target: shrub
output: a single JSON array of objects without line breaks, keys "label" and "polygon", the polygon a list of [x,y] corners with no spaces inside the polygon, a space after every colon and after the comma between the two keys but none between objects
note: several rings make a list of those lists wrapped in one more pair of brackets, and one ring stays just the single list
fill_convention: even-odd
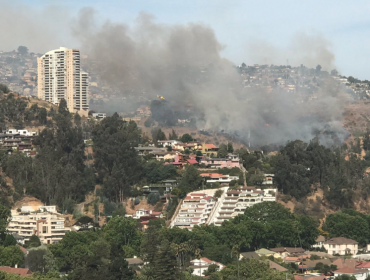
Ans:
[{"label": "shrub", "polygon": [[154,205],[160,200],[160,196],[159,193],[150,193],[148,196],[147,200],[149,204]]},{"label": "shrub", "polygon": [[140,203],[140,199],[139,198],[135,198],[134,203],[134,205],[138,205]]}]

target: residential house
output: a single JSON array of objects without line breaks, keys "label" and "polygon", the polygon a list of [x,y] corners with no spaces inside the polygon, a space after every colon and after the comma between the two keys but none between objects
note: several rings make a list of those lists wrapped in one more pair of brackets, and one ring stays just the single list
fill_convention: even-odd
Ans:
[{"label": "residential house", "polygon": [[322,264],[330,266],[332,263],[333,262],[329,259],[324,259],[314,260],[306,259],[308,260],[303,260],[298,264],[301,265],[305,265],[307,269],[306,271],[310,271],[314,270],[316,266],[318,263],[322,263]]},{"label": "residential house", "polygon": [[180,153],[179,153],[174,157],[174,161],[167,164],[171,164],[175,166],[180,169],[182,169],[184,165],[185,164],[183,155]]},{"label": "residential house", "polygon": [[366,250],[368,251],[366,252],[370,252],[370,244],[367,244]]},{"label": "residential house", "polygon": [[213,261],[207,258],[204,257],[199,259],[190,260],[191,266],[190,266],[193,270],[192,274],[196,276],[200,276],[200,277],[204,276],[204,272],[208,269],[209,266],[213,264],[218,266],[217,272],[218,271],[222,270],[225,266],[222,264],[218,262]]},{"label": "residential house", "polygon": [[170,147],[174,148],[179,144],[184,144],[180,141],[178,140],[159,140],[161,141],[157,141],[158,146],[162,146],[164,148]]},{"label": "residential house", "polygon": [[32,271],[26,268],[22,268],[5,266],[0,266],[0,271],[2,271],[11,274],[15,274],[23,277],[24,276],[32,276]]},{"label": "residential house", "polygon": [[284,258],[288,256],[294,255],[301,254],[305,252],[303,248],[299,247],[280,247],[278,248],[270,248],[270,250],[275,252],[279,254],[281,258]]},{"label": "residential house", "polygon": [[298,265],[299,265],[302,260],[300,257],[288,256],[287,256],[283,259],[285,263],[294,263]]},{"label": "residential house", "polygon": [[106,118],[106,113],[92,113],[92,116],[94,119],[99,121]]},{"label": "residential house", "polygon": [[361,263],[356,259],[349,259],[339,258],[335,260],[334,260],[332,264],[337,266],[338,269],[347,267],[351,268],[355,268]]},{"label": "residential house", "polygon": [[329,254],[333,255],[337,254],[342,255],[350,255],[348,254],[356,255],[358,251],[358,242],[354,240],[345,238],[343,237],[336,237],[325,241],[323,244],[324,248],[326,249]]},{"label": "residential house", "polygon": [[134,270],[137,271],[135,270],[140,270],[144,264],[144,261],[142,259],[135,256],[132,258],[128,258],[124,259],[128,262],[128,266]]},{"label": "residential house", "polygon": [[221,184],[222,183],[227,183],[227,184],[234,180],[239,180],[239,176],[235,176],[225,175],[217,173],[201,173],[200,176],[206,180],[206,183],[215,183],[217,182]]},{"label": "residential house", "polygon": [[265,185],[272,185],[273,183],[274,178],[274,174],[264,174],[264,178],[262,184]]},{"label": "residential house", "polygon": [[355,268],[358,269],[370,269],[370,262],[362,262],[357,265],[356,266]]},{"label": "residential house", "polygon": [[261,257],[255,252],[242,252],[244,253],[240,253],[239,256],[239,260],[244,259],[258,259]]},{"label": "residential house", "polygon": [[267,250],[269,249],[262,248],[257,250],[254,252],[260,256],[260,257],[265,256],[267,257],[272,256],[275,258],[279,258],[280,256],[279,254],[273,251]]},{"label": "residential house", "polygon": [[226,158],[215,158],[205,157],[200,160],[200,164],[203,164],[210,168],[233,168],[235,167],[240,168],[240,159],[238,155],[230,154],[228,154]]},{"label": "residential house", "polygon": [[268,260],[269,266],[270,269],[277,270],[277,271],[284,272],[288,270],[288,269],[270,260]]},{"label": "residential house", "polygon": [[345,267],[334,271],[334,276],[335,278],[342,275],[354,276],[356,279],[357,280],[365,280],[369,275],[369,270],[367,269],[357,269],[353,268]]},{"label": "residential house", "polygon": [[311,246],[314,248],[322,248],[326,239],[324,236],[320,235],[319,235],[317,239],[314,241],[317,242],[313,245]]},{"label": "residential house", "polygon": [[9,129],[6,132],[6,134],[14,134],[12,135],[19,134],[21,136],[36,136],[37,134],[37,132],[34,132],[26,130]]},{"label": "residential house", "polygon": [[155,212],[152,210],[142,209],[138,209],[132,216],[133,219],[142,219],[144,217],[150,217],[159,218],[163,218],[163,214],[160,212]]},{"label": "residential house", "polygon": [[211,144],[207,144],[203,143],[202,148],[201,150],[203,155],[209,157],[217,155],[218,148],[215,145]]},{"label": "residential house", "polygon": [[264,191],[263,197],[263,201],[276,201],[277,191],[277,189],[275,188],[269,188],[265,189],[262,189],[263,193]]},{"label": "residential house", "polygon": [[134,148],[138,153],[139,156],[142,156],[147,155],[154,152],[158,152],[163,151],[161,152],[166,152],[168,151],[164,148],[160,148],[152,146],[146,147],[140,146],[138,147],[134,147]]}]

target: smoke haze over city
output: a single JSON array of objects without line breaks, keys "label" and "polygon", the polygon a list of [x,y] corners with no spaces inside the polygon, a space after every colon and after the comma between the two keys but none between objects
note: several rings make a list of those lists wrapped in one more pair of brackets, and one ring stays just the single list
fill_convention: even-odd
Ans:
[{"label": "smoke haze over city", "polygon": [[[235,132],[245,140],[250,133],[254,142],[263,144],[276,143],[283,143],[289,140],[301,139],[307,141],[324,131],[334,131],[342,141],[347,132],[342,128],[343,101],[348,98],[340,87],[330,86],[331,81],[326,78],[317,99],[306,102],[299,96],[292,97],[283,92],[270,92],[264,89],[243,88],[235,63],[226,58],[223,53],[229,42],[219,41],[212,27],[205,23],[192,22],[184,24],[164,24],[150,14],[141,11],[133,22],[102,20],[94,8],[86,7],[79,10],[78,15],[74,15],[70,9],[51,6],[31,17],[27,6],[19,4],[16,8],[2,1],[5,17],[1,19],[0,23],[9,22],[12,18],[17,17],[17,23],[8,27],[6,34],[22,34],[27,25],[27,35],[14,37],[7,35],[0,49],[14,49],[19,45],[27,45],[31,51],[40,51],[57,48],[62,45],[81,47],[81,52],[97,62],[102,80],[111,86],[115,87],[124,95],[137,91],[150,99],[154,99],[156,95],[164,95],[171,106],[191,106],[196,108],[197,128],[216,131]],[[331,50],[331,43],[318,31],[298,31],[291,38],[287,47],[280,47],[263,40],[249,40],[244,51],[245,59],[239,62],[257,61],[261,64],[290,64],[294,66],[304,65],[309,68],[315,68],[319,63],[323,70],[330,71],[336,68],[335,57]],[[325,135],[322,140],[330,142]]]}]

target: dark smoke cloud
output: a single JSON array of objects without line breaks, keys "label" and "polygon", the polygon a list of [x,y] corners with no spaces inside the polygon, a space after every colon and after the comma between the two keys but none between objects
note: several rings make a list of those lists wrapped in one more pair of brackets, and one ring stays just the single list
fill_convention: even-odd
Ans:
[{"label": "dark smoke cloud", "polygon": [[[96,12],[90,8],[81,9],[77,18],[72,18],[69,11],[54,7],[50,7],[40,12],[30,12],[29,7],[9,5],[4,1],[0,0],[2,13],[0,24],[5,27],[0,30],[1,43],[0,50],[14,49],[20,45],[26,45],[31,51],[44,52],[63,46],[70,47],[81,47],[82,53],[87,55],[97,63],[99,75],[104,82],[118,89],[122,96],[137,94],[146,96],[148,100],[155,98],[157,94],[165,96],[171,106],[176,107],[191,106],[195,107],[198,128],[217,131],[237,132],[243,139],[247,139],[250,130],[254,146],[272,143],[283,143],[289,140],[301,139],[307,141],[313,138],[319,132],[335,131],[342,139],[346,133],[342,128],[343,99],[341,89],[334,90],[328,79],[317,100],[302,103],[302,98],[283,92],[272,93],[262,90],[248,90],[242,87],[240,76],[232,63],[220,55],[224,47],[217,39],[213,31],[209,26],[198,23],[190,23],[186,25],[167,25],[157,23],[151,15],[141,13],[133,25],[108,21],[102,24],[95,18]],[[321,35],[301,33],[295,36],[289,48],[282,50],[266,43],[256,42],[250,45],[249,52],[259,63],[272,63],[289,59],[290,64],[300,65],[301,63],[311,67],[321,64],[325,70],[334,67],[334,57],[330,50],[330,45]],[[322,139],[330,144],[330,136]]]},{"label": "dark smoke cloud", "polygon": [[[272,143],[283,143],[289,140],[301,139],[308,141],[320,133],[323,142],[332,144],[332,130],[342,140],[347,132],[342,128],[343,94],[340,88],[335,88],[329,78],[315,101],[303,102],[301,98],[285,92],[270,92],[262,90],[247,90],[242,87],[240,76],[232,63],[220,55],[223,47],[217,40],[213,30],[206,25],[195,23],[184,25],[164,25],[156,23],[153,16],[143,13],[139,15],[133,28],[127,25],[108,22],[93,31],[87,28],[92,25],[93,10],[82,10],[78,21],[81,26],[79,34],[84,34],[83,47],[90,56],[98,61],[104,80],[122,90],[122,95],[129,87],[154,99],[157,94],[165,96],[172,106],[192,105],[199,111],[198,128],[217,131],[237,132],[245,140],[250,131],[254,145],[262,145]],[[329,68],[334,66],[334,56],[329,50],[327,41],[319,35],[297,34],[293,39],[289,53],[293,60],[314,67],[320,63],[324,67]],[[258,48],[261,55],[272,54],[277,57],[282,57],[278,50],[266,46]]]}]

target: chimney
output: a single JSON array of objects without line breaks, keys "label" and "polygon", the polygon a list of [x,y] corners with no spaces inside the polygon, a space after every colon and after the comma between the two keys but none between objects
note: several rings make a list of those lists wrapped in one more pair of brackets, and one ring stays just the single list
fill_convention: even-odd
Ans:
[{"label": "chimney", "polygon": [[19,265],[15,264],[15,268],[18,268],[18,266]]}]

